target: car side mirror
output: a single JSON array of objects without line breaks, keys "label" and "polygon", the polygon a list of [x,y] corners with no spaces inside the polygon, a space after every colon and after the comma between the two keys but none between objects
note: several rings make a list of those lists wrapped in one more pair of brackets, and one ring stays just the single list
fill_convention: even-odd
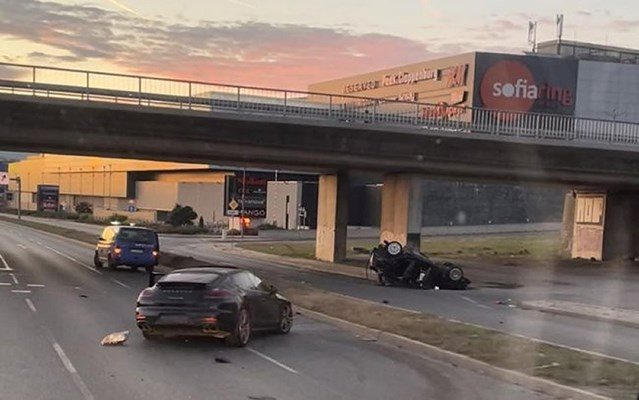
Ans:
[{"label": "car side mirror", "polygon": [[149,281],[149,287],[153,286],[160,278],[166,275],[166,274],[158,272],[151,272],[150,278]]},{"label": "car side mirror", "polygon": [[269,288],[269,294],[274,295],[278,293],[278,289],[274,285],[270,285]]}]

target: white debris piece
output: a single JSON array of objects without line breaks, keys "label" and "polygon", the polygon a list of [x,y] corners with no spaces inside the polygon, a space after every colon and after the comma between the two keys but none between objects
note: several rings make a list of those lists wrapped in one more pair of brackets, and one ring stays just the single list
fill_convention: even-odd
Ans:
[{"label": "white debris piece", "polygon": [[115,332],[108,335],[103,338],[101,342],[101,345],[105,346],[112,345],[120,345],[124,343],[128,338],[129,334],[129,331],[123,331],[121,332]]}]

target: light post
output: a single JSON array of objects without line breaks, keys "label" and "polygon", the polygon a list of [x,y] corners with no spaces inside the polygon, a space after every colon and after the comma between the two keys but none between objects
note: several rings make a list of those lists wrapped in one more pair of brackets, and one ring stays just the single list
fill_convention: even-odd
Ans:
[{"label": "light post", "polygon": [[20,176],[15,178],[10,178],[11,181],[16,181],[18,190],[17,195],[17,215],[19,220],[21,220],[21,180]]}]

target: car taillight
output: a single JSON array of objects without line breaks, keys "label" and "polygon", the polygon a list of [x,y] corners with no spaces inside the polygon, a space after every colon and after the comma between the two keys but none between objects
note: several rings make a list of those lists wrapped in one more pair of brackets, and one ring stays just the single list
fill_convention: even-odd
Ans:
[{"label": "car taillight", "polygon": [[217,288],[216,288],[209,290],[203,297],[211,299],[216,298],[214,299],[221,298],[228,298],[233,297],[236,295],[234,293],[228,290]]},{"label": "car taillight", "polygon": [[115,254],[120,254],[122,251],[123,250],[119,247],[115,247],[114,250]]},{"label": "car taillight", "polygon": [[155,250],[153,250],[152,253],[153,256],[156,257],[159,255],[159,251]]},{"label": "car taillight", "polygon": [[138,321],[142,321],[146,320],[146,316],[141,313],[138,311],[136,311],[136,320]]}]

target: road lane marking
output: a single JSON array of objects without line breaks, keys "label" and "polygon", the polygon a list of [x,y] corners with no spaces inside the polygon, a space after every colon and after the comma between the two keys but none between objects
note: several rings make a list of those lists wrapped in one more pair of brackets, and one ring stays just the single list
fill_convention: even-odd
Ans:
[{"label": "road lane marking", "polygon": [[90,270],[95,273],[102,275],[102,272],[92,267],[87,265],[80,261],[72,257],[53,248],[49,246],[44,247],[48,249],[63,257],[64,257],[80,265],[85,268]]},{"label": "road lane marking", "polygon": [[22,244],[17,244],[17,246],[23,249],[27,249],[27,246],[26,246]]},{"label": "road lane marking", "polygon": [[117,284],[123,287],[128,289],[132,289],[131,287],[125,284],[114,278],[111,278],[112,281]]},{"label": "road lane marking", "polygon": [[477,301],[466,296],[460,296],[463,300],[467,301],[477,306],[478,307],[486,309],[491,309],[491,308],[485,305],[478,302]]},{"label": "road lane marking", "polygon": [[13,283],[7,282],[0,282],[0,286],[11,286],[12,284]]},{"label": "road lane marking", "polygon": [[42,242],[38,241],[36,241],[37,244],[41,246],[42,246]]},{"label": "road lane marking", "polygon": [[74,382],[78,388],[81,392],[85,400],[94,400],[94,397],[80,376],[76,369],[59,344],[53,340],[52,345],[58,356],[62,362],[64,366],[70,374]]},{"label": "road lane marking", "polygon": [[36,313],[37,311],[33,303],[29,298],[25,298],[25,301],[27,305],[31,310],[32,312]]},{"label": "road lane marking", "polygon": [[291,368],[284,364],[258,351],[254,349],[246,347],[248,348],[245,349],[264,359],[272,363],[285,370],[294,374],[299,374],[299,372],[292,368]]},{"label": "road lane marking", "polygon": [[43,284],[28,284],[25,286],[29,287],[38,288],[43,288],[46,286]]},{"label": "road lane marking", "polygon": [[31,293],[31,290],[19,290],[15,289],[17,290],[11,290],[12,293],[19,293],[26,294]]},{"label": "road lane marking", "polygon": [[17,279],[14,274],[15,273],[10,273],[9,275],[12,279],[14,283],[14,284],[18,285],[16,284],[20,284],[19,283]]},{"label": "road lane marking", "polygon": [[3,268],[0,268],[0,270],[5,270],[10,271],[12,270],[6,261],[4,257],[0,254],[0,261],[2,262]]}]

